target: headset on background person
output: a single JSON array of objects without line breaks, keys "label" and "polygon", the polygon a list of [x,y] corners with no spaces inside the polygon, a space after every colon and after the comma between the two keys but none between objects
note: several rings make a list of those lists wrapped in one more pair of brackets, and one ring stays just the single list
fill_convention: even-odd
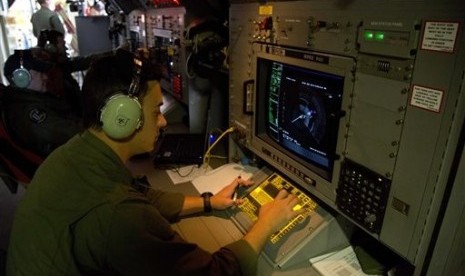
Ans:
[{"label": "headset on background person", "polygon": [[20,88],[24,88],[28,87],[31,82],[32,78],[31,74],[24,66],[24,51],[20,50],[19,53],[19,59],[20,67],[14,70],[12,74],[12,80],[15,86],[19,87]]},{"label": "headset on background person", "polygon": [[41,30],[38,38],[37,45],[38,47],[46,50],[50,52],[51,53],[55,53],[57,52],[56,41],[56,37],[57,35],[52,33],[51,31],[44,29],[46,30]]}]

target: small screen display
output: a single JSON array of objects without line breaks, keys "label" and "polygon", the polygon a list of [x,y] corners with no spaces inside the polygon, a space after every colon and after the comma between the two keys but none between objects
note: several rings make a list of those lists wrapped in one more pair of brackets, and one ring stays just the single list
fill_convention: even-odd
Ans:
[{"label": "small screen display", "polygon": [[332,173],[341,109],[342,96],[344,81],[342,76],[326,73],[266,59],[258,58],[257,63],[257,101],[260,101],[258,110],[260,114],[256,115],[257,134],[261,137],[268,137],[287,153],[297,157],[317,173],[326,178],[330,177]]}]

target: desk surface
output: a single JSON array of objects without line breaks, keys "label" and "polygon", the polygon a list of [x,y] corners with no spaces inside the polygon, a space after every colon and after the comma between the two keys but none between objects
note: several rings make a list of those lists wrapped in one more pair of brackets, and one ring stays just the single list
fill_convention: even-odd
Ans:
[{"label": "desk surface", "polygon": [[[204,249],[210,252],[218,250],[222,244],[224,245],[226,241],[221,241],[215,240],[211,234],[205,234],[205,231],[211,231],[213,225],[219,231],[227,231],[233,239],[240,239],[242,235],[239,230],[235,227],[233,222],[226,217],[224,212],[216,211],[209,215],[204,215],[184,218],[171,226],[187,241],[197,244]],[[191,182],[187,182],[174,185],[165,170],[161,168],[156,168],[150,158],[145,158],[141,157],[131,161],[129,167],[134,175],[146,175],[151,185],[163,190],[177,192],[181,192],[187,195],[199,195],[199,193],[192,184]],[[264,258],[260,257],[258,264],[258,275],[282,275],[297,276],[301,275],[312,276],[319,276],[320,274],[312,268],[307,260],[285,269],[274,269]]]},{"label": "desk surface", "polygon": [[155,186],[159,189],[169,191],[177,192],[181,192],[187,195],[199,195],[198,191],[195,188],[190,182],[187,182],[174,185],[166,172],[163,167],[156,168],[150,158],[141,157],[130,161],[129,168],[133,173],[135,175],[145,175],[152,186]]}]

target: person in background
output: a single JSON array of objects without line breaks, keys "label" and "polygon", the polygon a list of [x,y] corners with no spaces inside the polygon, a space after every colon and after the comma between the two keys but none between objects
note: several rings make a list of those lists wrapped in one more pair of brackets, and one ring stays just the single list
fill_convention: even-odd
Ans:
[{"label": "person in background", "polygon": [[15,50],[14,54],[9,56],[4,65],[4,74],[10,84],[2,94],[1,104],[2,118],[14,138],[19,144],[41,156],[45,157],[57,147],[65,142],[81,130],[80,119],[67,102],[62,96],[64,92],[61,70],[53,63],[45,61],[39,58],[33,49],[26,50]]},{"label": "person in background", "polygon": [[37,45],[39,49],[43,49],[44,54],[43,59],[45,59],[56,64],[56,66],[60,68],[62,73],[63,87],[65,92],[64,97],[78,114],[82,114],[82,107],[81,90],[80,85],[77,80],[73,75],[73,73],[87,70],[89,67],[93,59],[98,57],[92,55],[84,57],[77,56],[71,58],[68,56],[66,44],[64,35],[60,32],[55,30],[42,30],[39,36]]},{"label": "person in background", "polygon": [[114,56],[103,57],[92,64],[85,77],[83,86],[84,106],[83,122],[86,129],[49,155],[38,169],[25,194],[15,215],[7,258],[7,276],[24,275],[255,275],[259,254],[270,235],[303,210],[294,211],[293,207],[298,203],[298,199],[284,190],[280,191],[274,201],[262,207],[258,219],[244,237],[212,253],[184,240],[169,225],[181,217],[215,210],[222,210],[242,202],[231,198],[238,185],[252,185],[249,181],[235,179],[216,194],[199,197],[163,191],[140,178],[134,177],[126,166],[133,156],[152,151],[162,129],[168,124],[160,110],[163,100],[159,81],[162,74],[159,65],[150,59],[143,61],[128,51],[118,50]]},{"label": "person in background", "polygon": [[86,16],[102,16],[106,15],[105,6],[103,2],[98,0],[94,0],[90,1],[87,1],[86,7],[87,6],[85,13]]},{"label": "person in background", "polygon": [[64,95],[65,98],[78,114],[82,114],[82,101],[80,85],[77,80],[72,74],[76,72],[82,72],[88,69],[92,61],[101,57],[112,54],[113,50],[104,52],[91,54],[86,56],[81,56],[69,57],[67,50],[65,39],[63,34],[55,30],[42,30],[38,39],[38,48],[43,50],[44,55],[43,58],[56,64],[60,69],[63,74],[62,78],[65,92]]},{"label": "person in background", "polygon": [[65,28],[58,15],[53,9],[54,9],[55,4],[54,0],[36,0],[40,4],[41,8],[31,15],[31,21],[33,29],[33,33],[36,38],[38,38],[41,31],[46,29],[49,30],[55,30],[65,35]]}]

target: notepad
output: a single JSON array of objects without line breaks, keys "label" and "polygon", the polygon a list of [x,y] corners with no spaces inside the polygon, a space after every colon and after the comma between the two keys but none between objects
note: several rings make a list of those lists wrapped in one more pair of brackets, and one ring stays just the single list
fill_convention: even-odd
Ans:
[{"label": "notepad", "polygon": [[255,167],[248,166],[244,166],[240,164],[234,163],[229,163],[210,171],[207,170],[203,175],[199,176],[192,181],[194,186],[200,194],[204,192],[210,192],[214,194],[230,183],[236,178],[240,175],[244,179],[249,179],[258,169]]}]

